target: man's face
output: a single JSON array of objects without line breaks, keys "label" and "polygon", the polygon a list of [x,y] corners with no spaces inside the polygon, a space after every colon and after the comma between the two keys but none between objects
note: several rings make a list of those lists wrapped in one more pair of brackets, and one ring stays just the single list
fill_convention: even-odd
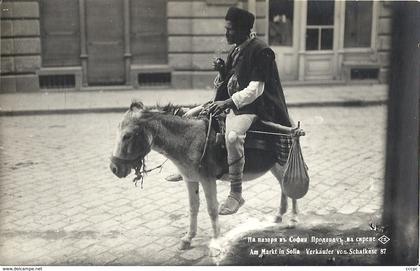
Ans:
[{"label": "man's face", "polygon": [[227,41],[228,44],[234,44],[237,42],[238,38],[238,31],[234,29],[233,30],[232,22],[227,20],[226,22],[225,20],[225,34]]}]

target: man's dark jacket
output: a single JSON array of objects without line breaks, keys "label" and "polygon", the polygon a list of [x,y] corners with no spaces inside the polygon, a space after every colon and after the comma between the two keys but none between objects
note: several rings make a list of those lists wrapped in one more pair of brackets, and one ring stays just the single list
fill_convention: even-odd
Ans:
[{"label": "man's dark jacket", "polygon": [[230,98],[227,88],[227,84],[230,78],[234,73],[238,77],[239,90],[246,88],[251,81],[260,81],[265,82],[264,90],[263,94],[250,104],[245,106],[238,110],[234,107],[235,114],[256,114],[260,119],[274,122],[291,128],[291,124],[278,72],[274,53],[265,42],[257,38],[253,38],[246,47],[241,50],[235,61],[232,56],[234,51],[232,50],[229,52],[226,63],[225,79],[223,83],[216,91],[215,101],[222,101]]}]

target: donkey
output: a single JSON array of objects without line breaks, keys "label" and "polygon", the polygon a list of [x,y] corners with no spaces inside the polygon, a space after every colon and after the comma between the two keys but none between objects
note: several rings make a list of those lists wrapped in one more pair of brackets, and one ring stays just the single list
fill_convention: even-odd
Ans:
[{"label": "donkey", "polygon": [[[197,232],[197,217],[199,209],[199,184],[201,184],[206,198],[207,210],[211,220],[213,234],[213,238],[218,238],[220,234],[220,227],[218,217],[218,206],[216,180],[227,180],[227,165],[226,152],[218,146],[216,133],[212,130],[207,138],[208,120],[195,118],[184,118],[161,111],[154,111],[146,110],[141,102],[133,102],[118,126],[116,144],[111,158],[110,169],[118,178],[123,178],[129,175],[132,169],[136,170],[137,176],[141,175],[140,170],[143,164],[144,158],[151,150],[161,153],[173,162],[183,177],[187,187],[189,198],[189,228],[185,236],[181,240],[179,249],[188,249]],[[244,172],[244,181],[251,180],[261,176],[269,170],[281,184],[285,167],[277,163],[276,157],[273,153],[266,150],[245,148],[245,154],[246,160]],[[287,197],[282,191],[279,209],[275,217],[275,222],[280,223],[288,207]],[[297,223],[297,201],[292,198],[293,208],[292,223]],[[300,128],[300,135],[304,134]],[[205,155],[203,156],[204,149],[206,149]]]}]

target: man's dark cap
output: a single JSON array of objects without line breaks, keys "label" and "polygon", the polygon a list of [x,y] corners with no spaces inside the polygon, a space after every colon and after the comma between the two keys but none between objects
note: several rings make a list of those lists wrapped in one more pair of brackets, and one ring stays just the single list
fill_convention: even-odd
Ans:
[{"label": "man's dark cap", "polygon": [[248,30],[252,29],[254,22],[255,18],[253,14],[245,10],[235,7],[230,7],[227,12],[226,17],[225,15],[225,20],[231,21],[232,23],[233,28],[238,29],[244,30]]}]

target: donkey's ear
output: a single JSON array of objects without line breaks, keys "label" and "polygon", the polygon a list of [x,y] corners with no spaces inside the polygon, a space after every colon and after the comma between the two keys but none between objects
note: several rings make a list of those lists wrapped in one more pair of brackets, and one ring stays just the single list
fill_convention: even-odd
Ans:
[{"label": "donkey's ear", "polygon": [[133,100],[130,106],[130,110],[132,111],[135,110],[140,110],[144,109],[144,104],[140,101]]}]

